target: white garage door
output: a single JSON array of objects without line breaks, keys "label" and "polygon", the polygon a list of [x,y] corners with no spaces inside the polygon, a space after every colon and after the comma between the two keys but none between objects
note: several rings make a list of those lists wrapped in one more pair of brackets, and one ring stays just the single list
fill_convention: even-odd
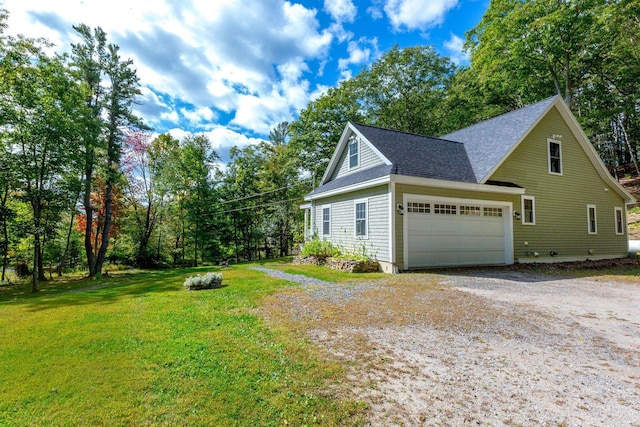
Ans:
[{"label": "white garage door", "polygon": [[509,241],[507,222],[510,210],[508,205],[476,203],[464,201],[454,202],[438,200],[413,200],[409,199],[406,204],[405,215],[407,222],[408,268],[432,267],[437,266],[488,265],[510,263],[507,258]]}]

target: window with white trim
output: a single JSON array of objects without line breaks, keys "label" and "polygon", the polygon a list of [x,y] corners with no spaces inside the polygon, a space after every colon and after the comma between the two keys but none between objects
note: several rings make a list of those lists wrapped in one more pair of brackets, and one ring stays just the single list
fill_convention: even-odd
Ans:
[{"label": "window with white trim", "polygon": [[322,208],[322,235],[325,236],[330,236],[331,232],[331,206],[327,206]]},{"label": "window with white trim", "polygon": [[588,234],[597,234],[597,220],[596,205],[589,204],[588,206],[587,204],[587,227]]},{"label": "window with white trim", "polygon": [[561,142],[559,141],[548,139],[548,173],[553,174],[562,175],[562,155]]},{"label": "window with white trim", "polygon": [[368,204],[367,200],[360,200],[355,202],[355,236],[359,238],[368,238],[368,217],[367,213],[368,209]]},{"label": "window with white trim", "polygon": [[614,209],[615,227],[615,231],[616,235],[624,235],[624,218],[622,208],[618,207],[615,207]]},{"label": "window with white trim", "polygon": [[354,137],[349,142],[348,147],[349,165],[349,169],[357,168],[359,165],[359,139]]},{"label": "window with white trim", "polygon": [[522,206],[522,224],[527,225],[535,225],[535,198],[532,196],[521,196]]}]

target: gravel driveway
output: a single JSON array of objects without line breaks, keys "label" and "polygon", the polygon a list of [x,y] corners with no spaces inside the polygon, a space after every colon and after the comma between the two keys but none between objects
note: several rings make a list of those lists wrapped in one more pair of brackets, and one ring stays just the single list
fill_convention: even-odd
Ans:
[{"label": "gravel driveway", "polygon": [[271,297],[265,305],[264,314],[270,321],[285,323],[312,338],[345,366],[348,374],[348,393],[370,404],[370,424],[377,426],[409,425],[574,426],[640,426],[640,281],[601,277],[581,278],[556,277],[498,269],[494,270],[465,270],[461,273],[435,274],[404,274],[369,283],[345,284],[307,282]]}]

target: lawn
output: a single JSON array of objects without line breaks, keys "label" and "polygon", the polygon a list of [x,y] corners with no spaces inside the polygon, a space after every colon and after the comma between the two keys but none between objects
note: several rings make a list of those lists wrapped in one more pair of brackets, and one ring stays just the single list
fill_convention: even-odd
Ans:
[{"label": "lawn", "polygon": [[347,399],[341,390],[344,374],[340,366],[326,359],[315,345],[291,331],[267,326],[256,310],[264,298],[289,284],[241,266],[222,269],[224,280],[222,289],[188,292],[181,286],[188,275],[218,270],[214,268],[120,274],[94,281],[76,278],[47,282],[39,294],[29,294],[27,285],[0,288],[0,425],[61,426],[94,425],[168,425],[358,425],[365,419],[366,405]]}]

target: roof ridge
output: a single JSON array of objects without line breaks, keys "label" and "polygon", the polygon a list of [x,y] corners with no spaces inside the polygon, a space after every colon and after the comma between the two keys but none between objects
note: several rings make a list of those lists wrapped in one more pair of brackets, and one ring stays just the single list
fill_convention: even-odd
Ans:
[{"label": "roof ridge", "polygon": [[447,139],[440,137],[426,135],[398,130],[386,128],[379,126],[365,124],[357,122],[350,122],[355,126],[362,126],[380,130],[387,132],[391,132],[403,134],[411,136],[419,137],[424,138],[429,138],[435,140],[440,140],[446,142],[457,144],[461,144],[464,145],[464,143]]}]

